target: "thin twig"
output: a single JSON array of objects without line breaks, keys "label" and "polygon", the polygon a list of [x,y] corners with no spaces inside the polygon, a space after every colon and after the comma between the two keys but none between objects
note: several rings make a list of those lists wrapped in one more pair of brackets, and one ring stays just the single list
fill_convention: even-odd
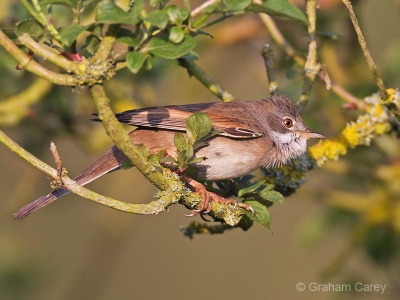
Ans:
[{"label": "thin twig", "polygon": [[297,107],[300,113],[303,112],[307,105],[315,78],[319,72],[321,68],[320,64],[317,61],[317,53],[316,30],[316,5],[315,0],[306,0],[306,9],[308,20],[309,45],[308,50],[307,59],[304,66],[304,72],[305,70],[304,78],[304,82],[302,92],[298,102],[297,103]]},{"label": "thin twig", "polygon": [[389,95],[384,84],[382,79],[379,75],[377,68],[370,53],[360,27],[352,6],[351,2],[348,0],[342,0],[349,12],[350,18],[353,24],[355,30],[358,37],[358,40],[367,62],[369,68],[379,89],[381,98],[382,101],[386,101],[389,97]]},{"label": "thin twig", "polygon": [[[127,203],[108,197],[99,194],[81,186],[72,179],[64,175],[63,178],[63,187],[67,189],[71,192],[84,198],[111,208],[130,213],[141,214],[157,214],[166,209],[165,206],[159,200],[151,202],[147,204],[135,204]],[[37,158],[20,146],[10,138],[2,131],[0,129],[0,142],[2,143],[12,151],[32,165],[46,174],[55,180],[59,180],[59,176],[58,171]],[[164,201],[169,200],[166,198],[161,199]]]},{"label": "thin twig", "polygon": [[43,12],[38,0],[31,0],[33,4],[33,6],[37,13],[38,14],[34,16],[39,23],[50,31],[51,35],[58,41],[61,42],[61,36],[59,32],[51,22],[50,23],[46,16]]},{"label": "thin twig", "polygon": [[265,63],[269,85],[269,92],[272,94],[278,91],[278,83],[275,78],[275,67],[274,62],[273,51],[269,44],[265,44],[262,49],[261,52],[261,56],[262,54]]},{"label": "thin twig", "polygon": [[201,13],[208,7],[214,4],[215,3],[221,1],[219,0],[210,0],[206,1],[196,8],[191,11],[191,17],[195,17]]},{"label": "thin twig", "polygon": [[[348,103],[353,104],[355,105],[357,109],[365,111],[366,109],[367,111],[368,105],[361,99],[356,97],[350,93],[341,86],[331,81],[330,82],[330,89],[337,95],[343,99]],[[319,71],[318,76],[322,81],[326,81],[326,73],[325,75],[326,70],[324,70],[320,72]]]},{"label": "thin twig", "polygon": [[219,98],[225,102],[229,102],[235,98],[228,92],[223,89],[218,82],[208,76],[194,61],[182,58],[178,60],[180,65],[185,68],[186,68],[190,75],[194,76],[197,79],[215,95]]},{"label": "thin twig", "polygon": [[50,150],[54,158],[56,164],[58,177],[59,177],[60,182],[63,183],[63,173],[64,169],[63,167],[62,160],[57,150],[57,148],[54,142],[52,141],[50,145]]},{"label": "thin twig", "polygon": [[29,34],[25,33],[18,37],[21,44],[31,50],[31,51],[63,69],[68,72],[74,72],[78,69],[78,65],[74,62],[67,59],[61,55],[57,54],[42,46],[38,43],[29,35]]},{"label": "thin twig", "polygon": [[297,53],[297,52],[292,46],[285,38],[282,33],[281,33],[274,20],[269,15],[263,14],[259,14],[259,16],[267,29],[276,43],[284,49],[288,56],[294,60],[297,63],[302,66],[305,64],[305,59]]},{"label": "thin twig", "polygon": [[39,76],[50,81],[51,82],[58,85],[69,86],[75,86],[79,84],[76,78],[70,75],[66,75],[57,73],[49,70],[36,62],[27,56],[22,50],[18,48],[16,44],[4,34],[0,28],[0,45],[12,56],[16,59],[22,68]]},{"label": "thin twig", "polygon": [[[277,26],[273,19],[269,16],[265,14],[259,14],[259,16],[274,40],[278,45],[284,49],[288,56],[292,58],[295,62],[301,66],[305,66],[304,65],[306,61],[302,56],[298,55],[296,51],[293,47],[284,37]],[[353,103],[357,103],[357,107],[365,110],[366,106],[361,99],[357,98],[347,91],[342,87],[338,85],[331,81],[331,89],[334,93],[340,97],[346,102]],[[319,77],[324,80],[324,74],[319,73]]]}]

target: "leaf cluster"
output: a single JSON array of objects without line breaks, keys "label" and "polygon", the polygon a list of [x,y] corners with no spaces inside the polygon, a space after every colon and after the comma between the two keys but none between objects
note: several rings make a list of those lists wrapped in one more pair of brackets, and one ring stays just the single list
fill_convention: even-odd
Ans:
[{"label": "leaf cluster", "polygon": [[[184,1],[183,8],[173,4],[168,4],[168,0],[154,0],[147,2],[143,0],[130,1],[126,0],[115,1],[111,0],[86,0],[81,1],[71,0],[38,0],[42,7],[46,6],[51,13],[51,7],[64,7],[74,19],[65,26],[58,25],[56,20],[52,21],[59,34],[55,36],[53,32],[49,31],[40,14],[36,14],[33,8],[29,9],[33,18],[27,19],[17,23],[14,31],[17,36],[27,33],[36,39],[64,52],[80,53],[86,57],[94,55],[98,48],[107,28],[112,25],[118,25],[117,42],[123,45],[126,49],[125,54],[118,56],[118,61],[123,61],[131,72],[137,73],[143,68],[152,69],[152,60],[156,57],[167,59],[175,59],[184,57],[195,60],[198,56],[194,51],[196,44],[195,36],[203,34],[210,35],[203,30],[213,24],[232,16],[251,12],[262,13],[289,18],[300,22],[307,23],[306,15],[286,0],[271,0],[265,1],[260,4],[253,4],[251,0],[229,0],[217,1],[203,9],[195,16],[191,15],[192,8],[189,1]],[[94,14],[94,20],[82,22],[81,15],[88,16]],[[51,14],[46,18],[51,20]]]},{"label": "leaf cluster", "polygon": [[204,113],[194,113],[186,120],[186,135],[178,132],[174,137],[174,143],[177,150],[177,154],[176,158],[168,157],[165,158],[161,161],[168,164],[170,168],[182,172],[192,165],[202,162],[205,157],[196,157],[194,152],[200,148],[208,145],[208,140],[218,134],[218,131],[212,129],[212,122],[208,115]]}]

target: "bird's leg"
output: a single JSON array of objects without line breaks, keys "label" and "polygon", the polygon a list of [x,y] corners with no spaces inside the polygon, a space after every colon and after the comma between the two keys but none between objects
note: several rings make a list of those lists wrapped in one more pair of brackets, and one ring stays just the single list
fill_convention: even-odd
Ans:
[{"label": "bird's leg", "polygon": [[200,206],[197,210],[193,210],[191,214],[186,216],[194,216],[198,214],[202,215],[209,213],[212,209],[210,202],[217,202],[223,204],[232,204],[236,207],[240,207],[252,212],[254,214],[253,208],[249,205],[244,203],[240,203],[233,199],[227,199],[220,196],[215,193],[208,191],[204,185],[197,181],[181,173],[181,177],[192,189],[200,194],[203,200]]}]

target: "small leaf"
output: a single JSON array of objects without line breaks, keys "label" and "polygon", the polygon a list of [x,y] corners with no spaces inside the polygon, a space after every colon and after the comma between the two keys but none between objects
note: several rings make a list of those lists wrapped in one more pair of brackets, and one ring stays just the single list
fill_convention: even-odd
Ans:
[{"label": "small leaf", "polygon": [[204,113],[194,113],[187,119],[186,123],[187,129],[188,143],[192,145],[197,141],[201,139],[209,133],[212,128],[212,122],[208,115]]},{"label": "small leaf", "polygon": [[239,197],[241,197],[246,194],[255,192],[258,188],[265,184],[265,180],[261,180],[247,187],[240,190],[239,189],[238,196]]},{"label": "small leaf", "polygon": [[251,4],[252,1],[250,0],[223,0],[223,2],[226,6],[226,10],[233,11],[239,11],[244,9]]},{"label": "small leaf", "polygon": [[187,144],[187,143],[184,137],[181,133],[176,133],[174,137],[174,144],[178,151],[183,152],[185,148]]},{"label": "small leaf", "polygon": [[198,53],[197,53],[194,51],[190,51],[190,52],[183,56],[181,57],[187,60],[191,60],[193,61],[198,59],[199,57]]},{"label": "small leaf", "polygon": [[28,33],[31,37],[36,37],[42,34],[44,31],[41,25],[34,19],[27,19],[17,23],[15,30],[15,34],[18,36],[23,35],[21,34]]},{"label": "small leaf", "polygon": [[145,145],[141,144],[140,143],[137,147],[138,151],[138,153],[142,159],[147,160],[147,159],[149,155],[149,151],[146,147]]},{"label": "small leaf", "polygon": [[115,4],[125,12],[126,12],[130,11],[131,7],[131,0],[114,0]]},{"label": "small leaf", "polygon": [[164,11],[160,10],[156,10],[151,12],[144,18],[144,20],[157,27],[161,29],[164,29],[167,25],[169,21],[169,17],[167,13]]},{"label": "small leaf", "polygon": [[152,64],[153,58],[151,57],[152,56],[148,57],[146,61],[145,68],[147,70],[151,70],[153,66],[153,62]]},{"label": "small leaf", "polygon": [[190,10],[188,9],[183,8],[183,10],[181,7],[180,11],[181,15],[181,20],[184,21],[189,18],[190,14]]},{"label": "small leaf", "polygon": [[260,13],[265,13],[272,16],[277,16],[290,18],[308,24],[308,21],[305,15],[302,11],[292,4],[287,1],[289,0],[269,0],[259,4],[250,4],[246,9],[246,11],[250,11]]},{"label": "small leaf", "polygon": [[257,201],[246,201],[246,204],[250,205],[253,209],[255,213],[254,215],[251,211],[244,210],[244,211],[247,216],[254,221],[258,223],[267,229],[270,229],[271,216],[269,211],[267,207]]},{"label": "small leaf", "polygon": [[203,157],[197,157],[199,158],[194,158],[189,161],[188,164],[195,164],[203,162],[205,158]]},{"label": "small leaf", "polygon": [[173,26],[169,31],[169,40],[174,43],[177,44],[179,44],[184,39],[185,35],[183,31],[180,27],[176,26]]},{"label": "small leaf", "polygon": [[156,56],[167,59],[176,59],[190,52],[195,46],[196,42],[191,36],[186,34],[182,42],[178,44],[173,43],[160,38],[152,38],[145,48],[148,52]]},{"label": "small leaf", "polygon": [[283,203],[284,199],[284,196],[280,193],[276,191],[271,191],[271,190],[269,191],[262,191],[260,194],[261,197],[265,200],[272,202],[279,203]]},{"label": "small leaf", "polygon": [[86,39],[86,48],[85,48],[92,56],[96,51],[97,50],[99,43],[100,45],[100,40],[96,35],[90,34]]},{"label": "small leaf", "polygon": [[129,46],[134,47],[138,46],[138,42],[133,32],[125,28],[120,28],[117,35],[117,41],[120,43],[126,44]]},{"label": "small leaf", "polygon": [[121,169],[123,170],[127,170],[135,166],[134,165],[130,160],[128,160],[124,162],[121,165]]},{"label": "small leaf", "polygon": [[126,58],[127,66],[130,71],[135,74],[139,72],[140,68],[141,69],[147,58],[147,55],[141,52],[129,52]]},{"label": "small leaf", "polygon": [[179,8],[175,5],[169,5],[165,10],[168,15],[169,19],[172,23],[180,23],[182,19],[181,12]]},{"label": "small leaf", "polygon": [[96,22],[100,23],[113,24],[136,24],[140,22],[140,14],[144,7],[144,3],[143,0],[136,0],[133,5],[129,12],[126,12],[120,8],[113,2],[110,0],[105,0],[97,5],[96,12]]},{"label": "small leaf", "polygon": [[194,150],[197,150],[198,149],[209,145],[209,143],[205,142],[196,142],[194,145]]},{"label": "small leaf", "polygon": [[74,8],[76,4],[73,0],[40,0],[39,3],[43,5],[52,5],[50,4],[66,6],[72,8]]},{"label": "small leaf", "polygon": [[64,27],[61,33],[61,41],[64,45],[69,46],[79,37],[79,35],[86,31],[91,25],[85,25],[87,26],[73,24],[72,25],[68,25]]}]

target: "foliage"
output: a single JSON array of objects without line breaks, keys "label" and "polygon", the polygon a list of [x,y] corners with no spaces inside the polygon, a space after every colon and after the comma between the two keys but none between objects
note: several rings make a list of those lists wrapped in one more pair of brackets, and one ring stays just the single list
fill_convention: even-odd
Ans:
[{"label": "foliage", "polygon": [[[35,112],[43,117],[35,129],[43,134],[35,139],[26,140],[24,147],[32,153],[39,153],[49,138],[63,132],[79,135],[82,127],[74,118],[74,112],[90,105],[92,99],[111,138],[148,180],[161,189],[152,205],[128,210],[118,202],[108,200],[105,205],[134,213],[158,213],[166,209],[168,205],[179,202],[194,210],[199,204],[199,198],[187,189],[173,171],[183,172],[202,158],[194,158],[195,149],[206,146],[205,141],[216,134],[208,117],[203,114],[194,114],[187,120],[187,134],[176,133],[175,139],[178,157],[165,157],[163,151],[151,155],[145,147],[132,147],[121,128],[112,121],[113,112],[102,88],[105,82],[123,80],[119,75],[128,69],[136,79],[152,70],[157,73],[160,67],[159,61],[176,61],[211,91],[222,99],[232,99],[231,94],[225,91],[196,65],[200,37],[210,37],[209,28],[213,25],[238,16],[258,13],[283,54],[279,65],[288,69],[287,74],[304,74],[304,84],[299,106],[305,108],[313,82],[320,79],[346,103],[347,113],[350,109],[358,111],[343,122],[343,128],[336,127],[335,137],[311,146],[307,154],[280,168],[262,170],[262,175],[257,177],[248,176],[227,181],[205,183],[208,189],[251,205],[256,214],[241,209],[217,204],[212,209],[222,214],[209,214],[217,221],[224,223],[222,227],[213,228],[197,224],[188,227],[186,233],[189,237],[196,233],[216,233],[235,226],[247,230],[254,221],[270,229],[271,214],[268,208],[274,203],[280,203],[302,185],[307,172],[332,160],[341,160],[351,164],[352,149],[364,145],[371,147],[371,140],[377,140],[375,151],[385,153],[374,162],[368,161],[360,164],[371,163],[371,179],[376,184],[368,188],[371,197],[360,196],[358,191],[351,191],[344,197],[335,190],[329,200],[332,208],[325,219],[341,217],[339,224],[346,223],[348,229],[354,233],[349,244],[363,249],[377,264],[388,265],[398,257],[400,229],[399,222],[399,191],[394,178],[398,178],[398,152],[389,150],[387,144],[380,141],[391,133],[399,135],[400,96],[398,90],[385,88],[370,58],[366,57],[377,84],[368,86],[365,71],[357,73],[358,68],[352,63],[344,63],[344,69],[334,75],[345,73],[353,80],[359,79],[363,81],[350,86],[350,90],[358,90],[361,84],[366,95],[378,87],[380,93],[359,99],[344,89],[349,80],[342,80],[340,84],[331,82],[323,64],[318,62],[317,53],[323,57],[331,49],[329,45],[337,35],[322,31],[316,36],[315,1],[307,1],[307,15],[287,0],[252,1],[246,0],[207,1],[208,5],[193,8],[188,0],[181,7],[163,0],[113,1],[109,0],[20,0],[29,15],[18,18],[12,29],[0,31],[1,47],[18,61],[17,69],[32,73],[39,77],[31,86],[23,86],[24,92],[0,102],[0,125],[20,126],[28,137],[33,130],[26,121],[32,114],[31,107],[42,101],[42,106]],[[56,103],[42,98],[51,91],[57,95],[50,83],[61,86],[88,87],[93,97],[85,103],[74,103],[62,95]],[[295,33],[303,37],[307,26],[310,41],[307,56],[300,55],[306,49],[294,49],[278,30],[285,30],[287,19],[291,20]],[[278,27],[269,16],[284,17]],[[329,28],[329,16],[321,14],[322,23]],[[120,107],[126,105],[112,98],[111,107]],[[364,54],[368,50],[362,42],[363,36],[357,33]],[[276,89],[275,78],[270,78],[270,90]],[[320,227],[328,229],[338,226],[333,222]],[[99,139],[92,131],[90,145]],[[57,177],[54,170],[48,170],[47,175]],[[13,81],[7,88],[17,90]],[[60,11],[64,18],[52,17]],[[328,59],[322,60],[329,66],[333,63]],[[337,121],[336,115],[332,113],[332,123]],[[353,40],[350,49],[356,51]],[[286,55],[294,62],[289,65]],[[2,136],[2,141],[6,144],[7,137]],[[323,52],[319,47],[320,43],[325,47]],[[10,146],[14,152],[17,147]],[[128,162],[124,167],[132,166]]]}]

